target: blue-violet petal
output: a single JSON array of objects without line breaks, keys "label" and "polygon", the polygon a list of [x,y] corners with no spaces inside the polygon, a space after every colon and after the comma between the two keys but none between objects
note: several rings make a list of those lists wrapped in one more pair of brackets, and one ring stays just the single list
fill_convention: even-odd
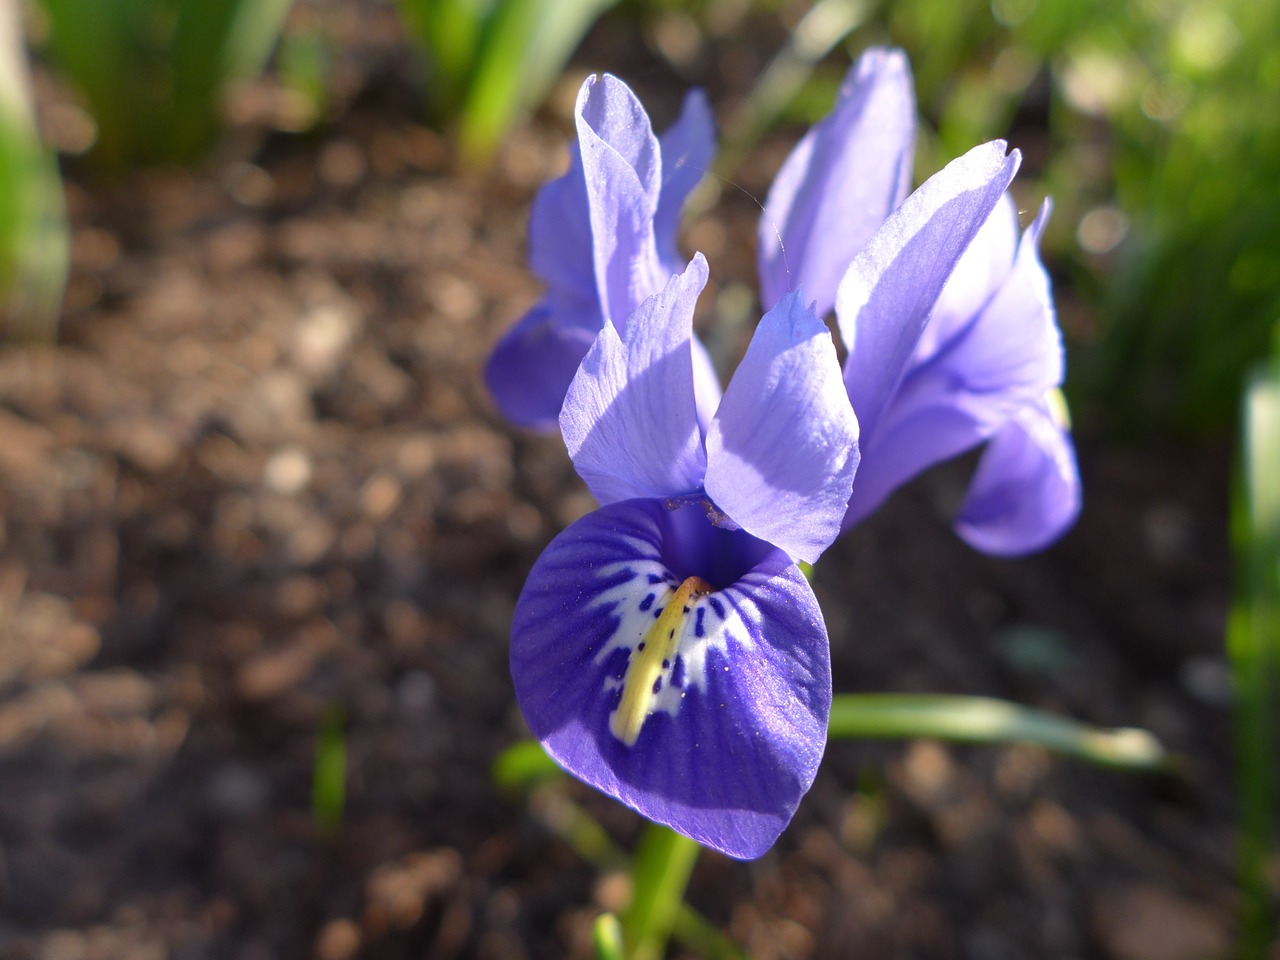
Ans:
[{"label": "blue-violet petal", "polygon": [[742,533],[714,529],[697,505],[670,512],[660,501],[636,500],[606,506],[578,520],[552,541],[532,570],[518,602],[512,628],[511,665],[518,701],[532,732],[567,771],[656,821],[734,858],[756,858],[772,845],[811,785],[824,749],[831,697],[828,641],[820,610],[806,579],[784,554]]},{"label": "blue-violet petal", "polygon": [[532,309],[498,341],[485,364],[484,378],[491,395],[502,414],[515,425],[535,430],[548,431],[556,429],[565,393],[595,337],[594,331],[579,325],[559,322],[559,314],[543,300]]},{"label": "blue-violet petal", "polygon": [[1075,522],[1081,507],[1081,486],[1074,449],[1066,426],[1061,397],[1054,391],[1042,400],[1022,408],[987,445],[954,524],[955,531],[976,549],[994,555],[1015,556],[1039,550],[1056,540]]},{"label": "blue-violet petal", "polygon": [[832,112],[801,138],[772,183],[759,225],[757,254],[762,303],[773,304],[789,290],[802,289],[815,301],[815,311],[821,318],[833,308],[840,279],[851,261],[905,197],[910,187],[915,134],[916,108],[910,68],[903,52],[873,47],[849,70]]},{"label": "blue-violet petal", "polygon": [[599,78],[589,77],[580,90],[576,108],[579,143],[589,203],[594,270],[604,317],[620,327],[638,304],[661,288],[666,278],[659,263],[654,232],[654,218],[659,199],[662,171],[660,148],[643,107],[629,88],[615,77],[606,74]]},{"label": "blue-violet petal", "polygon": [[870,436],[903,376],[938,296],[964,250],[1000,200],[1021,162],[1017,150],[1006,156],[1004,142],[995,141],[973,149],[930,178],[894,212],[850,266],[838,289],[836,309],[841,335],[849,352],[845,367],[845,384],[865,435]]},{"label": "blue-violet petal", "polygon": [[691,345],[691,324],[696,301],[707,280],[707,264],[697,253],[684,272],[673,276],[662,291],[642,303],[620,332],[608,321],[586,355],[565,396],[560,418],[561,430],[573,464],[601,504],[638,497],[674,497],[699,491],[707,463],[696,413]]},{"label": "blue-violet petal", "polygon": [[660,137],[662,164],[662,180],[658,205],[654,218],[654,229],[660,262],[667,272],[674,273],[682,269],[684,262],[677,249],[676,240],[683,206],[689,194],[708,171],[715,153],[715,125],[713,115],[705,94],[700,90],[692,90],[686,96],[680,116]]},{"label": "blue-violet petal", "polygon": [[814,562],[838,534],[858,464],[858,423],[844,390],[834,346],[827,328],[802,301],[800,293],[787,294],[759,323],[744,358],[730,382],[706,437],[707,463],[705,490],[717,507],[742,528],[799,559]]}]

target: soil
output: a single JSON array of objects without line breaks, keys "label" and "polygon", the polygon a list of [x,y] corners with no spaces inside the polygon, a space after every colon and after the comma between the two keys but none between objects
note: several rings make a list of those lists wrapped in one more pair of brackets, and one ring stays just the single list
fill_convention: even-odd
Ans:
[{"label": "soil", "polygon": [[[66,168],[74,263],[57,344],[4,347],[0,366],[0,955],[18,958],[588,958],[592,917],[626,898],[625,878],[580,859],[556,825],[565,797],[587,809],[625,847],[640,829],[633,815],[575,783],[527,799],[495,788],[490,768],[498,753],[525,735],[505,665],[509,620],[523,577],[549,538],[593,505],[556,439],[515,433],[499,419],[478,378],[488,346],[539,294],[524,264],[524,228],[535,187],[561,170],[575,79],[602,63],[627,75],[662,123],[674,115],[684,83],[655,57],[641,64],[618,35],[596,31],[548,110],[507,142],[490,173],[458,172],[449,143],[422,126],[392,8],[374,4],[337,69],[346,97],[322,132],[288,135],[241,123],[217,158],[195,172],[151,171],[104,183],[73,159]],[[973,462],[954,463],[915,482],[823,558],[814,582],[830,626],[836,690],[960,692],[1004,697],[1105,725],[1145,726],[1185,758],[1184,773],[1160,778],[1096,769],[1027,747],[966,748],[927,743],[832,742],[814,788],[774,850],[752,864],[704,854],[690,883],[688,902],[754,958],[1200,958],[1226,955],[1234,932],[1234,808],[1223,626],[1228,596],[1227,446],[1216,443],[1117,445],[1086,426],[1078,436],[1087,503],[1078,527],[1048,552],[1015,562],[977,556],[946,525]],[[729,314],[751,288],[755,205],[796,134],[785,130],[758,150],[735,184],[689,223],[686,246],[706,252],[716,280],[704,300]],[[345,730],[346,796],[338,827],[313,812],[317,737]],[[734,50],[705,71],[714,96],[742,94],[752,54]],[[716,349],[729,362],[740,341],[720,333]]]}]

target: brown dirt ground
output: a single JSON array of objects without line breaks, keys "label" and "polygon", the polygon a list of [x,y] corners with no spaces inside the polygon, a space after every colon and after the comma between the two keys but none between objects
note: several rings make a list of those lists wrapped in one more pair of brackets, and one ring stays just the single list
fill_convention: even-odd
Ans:
[{"label": "brown dirt ground", "polygon": [[[506,146],[491,176],[454,175],[448,145],[418,124],[395,26],[384,16],[362,24],[349,105],[324,133],[239,141],[201,171],[143,173],[111,186],[70,169],[74,267],[58,344],[0,351],[0,955],[31,958],[588,957],[590,918],[621,897],[619,879],[586,865],[556,833],[548,806],[501,795],[489,777],[494,756],[524,733],[506,670],[507,623],[525,573],[549,537],[592,505],[556,441],[513,433],[497,419],[477,376],[489,344],[538,294],[522,262],[531,193],[563,163],[564,100]],[[1159,779],[1097,770],[1026,748],[954,748],[932,744],[835,743],[794,824],[765,858],[745,865],[707,854],[692,878],[689,901],[756,958],[1192,958],[1224,955],[1233,932],[1233,816],[1221,636],[1227,593],[1225,450],[1215,445],[1120,448],[1085,434],[1080,443],[1088,506],[1077,529],[1046,554],[1013,563],[976,556],[945,527],[966,475],[964,463],[928,475],[828,553],[815,582],[830,624],[837,689],[945,691],[999,695],[1106,724],[1147,726],[1188,759],[1186,777]],[[705,300],[729,310],[751,278],[754,202],[727,189],[688,229],[719,279]],[[342,830],[329,835],[312,821],[310,793],[316,732],[337,707],[347,720],[348,794]],[[627,812],[573,784],[566,790],[627,844],[638,828]],[[652,65],[636,81],[659,118],[672,116],[681,87]],[[760,198],[791,139],[780,136],[741,175],[742,190]],[[706,80],[723,91],[749,70],[738,53]],[[582,64],[618,40],[597,34]]]}]

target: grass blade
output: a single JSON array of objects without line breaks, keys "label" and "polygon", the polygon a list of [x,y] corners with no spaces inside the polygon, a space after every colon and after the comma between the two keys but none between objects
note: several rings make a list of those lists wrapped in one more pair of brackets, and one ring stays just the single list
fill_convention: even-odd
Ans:
[{"label": "grass blade", "polygon": [[326,711],[317,734],[313,766],[312,793],[312,816],[319,833],[326,837],[335,837],[341,828],[345,810],[347,754],[346,745],[346,711],[341,707],[334,707]]},{"label": "grass blade", "polygon": [[593,937],[597,960],[624,960],[622,928],[616,916],[611,913],[604,913],[597,918],[593,926]]},{"label": "grass blade", "polygon": [[1280,713],[1277,707],[1277,682],[1280,677],[1280,367],[1280,362],[1254,377],[1247,388],[1244,409],[1242,474],[1234,495],[1232,524],[1237,553],[1238,589],[1228,623],[1227,644],[1234,682],[1237,771],[1241,832],[1239,865],[1242,900],[1240,956],[1247,959],[1268,957],[1268,944],[1280,941],[1273,909],[1275,898],[1268,867],[1276,830],[1276,752]]},{"label": "grass blade", "polygon": [[992,698],[955,695],[887,694],[846,694],[833,697],[829,739],[929,738],[975,744],[1033,743],[1057,753],[1105,766],[1133,770],[1171,770],[1176,761],[1148,731],[1132,728],[1102,729],[1068,718]]},{"label": "grass blade", "polygon": [[0,0],[0,336],[51,341],[56,331],[68,260],[68,235],[61,185],[54,159],[41,142],[35,123],[27,65],[22,43],[17,4],[12,0]]},{"label": "grass blade", "polygon": [[481,162],[487,161],[518,114],[540,102],[589,28],[617,0],[562,0],[554,5],[535,0],[506,0],[496,11],[475,67],[474,78],[462,110],[459,137],[464,157]]}]

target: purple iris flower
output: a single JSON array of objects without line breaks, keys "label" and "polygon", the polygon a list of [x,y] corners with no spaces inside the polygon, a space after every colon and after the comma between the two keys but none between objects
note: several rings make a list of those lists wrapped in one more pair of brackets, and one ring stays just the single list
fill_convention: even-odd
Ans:
[{"label": "purple iris flower", "polygon": [[911,72],[901,51],[872,49],[850,70],[832,113],[807,133],[784,163],[769,193],[759,231],[758,261],[764,302],[797,284],[815,299],[819,315],[834,307],[848,355],[844,379],[861,426],[861,464],[844,524],[846,530],[874,511],[892,491],[931,465],[988,442],[954,527],[975,549],[1011,556],[1043,548],[1073,524],[1081,505],[1079,476],[1059,388],[1063,377],[1062,343],[1038,246],[1049,204],[1019,240],[1017,213],[1005,190],[1017,167],[1016,154],[1005,159],[1002,144],[978,147],[907,197],[915,133]]},{"label": "purple iris flower", "polygon": [[[607,74],[588,77],[581,87],[575,109],[578,140],[571,153],[569,171],[537,192],[529,220],[530,268],[548,287],[542,299],[498,342],[486,365],[485,379],[500,410],[512,423],[534,429],[554,430],[569,382],[607,319],[622,331],[634,309],[684,266],[675,244],[683,202],[704,173],[714,152],[714,121],[704,94],[693,90],[686,98],[679,119],[658,139],[639,100],[623,82]],[[710,397],[718,392],[713,369],[700,342],[693,341],[699,394]],[[702,405],[705,417],[714,412],[714,403],[709,399]]]},{"label": "purple iris flower", "polygon": [[1017,214],[1007,194],[999,201],[947,279],[945,257],[917,258],[910,247],[919,240],[920,195],[914,193],[852,264],[839,289],[835,309],[848,353],[844,379],[862,427],[863,460],[845,520],[846,529],[870,513],[898,486],[931,465],[987,442],[953,526],[976,549],[998,555],[1018,555],[1048,546],[1076,521],[1081,501],[1079,476],[1059,387],[1063,377],[1062,339],[1055,319],[1048,278],[1036,249],[1051,207],[1047,201],[1033,223],[1019,238]]},{"label": "purple iris flower", "polygon": [[828,640],[818,603],[795,560],[814,561],[839,533],[858,460],[857,429],[828,329],[795,293],[785,295],[763,319],[705,431],[695,409],[691,324],[696,300],[708,276],[700,253],[657,294],[643,302],[620,329],[607,319],[568,390],[559,422],[576,468],[602,506],[556,536],[534,566],[514,610],[510,664],[521,709],[533,733],[565,769],[651,818],[735,858],[755,858],[771,846],[811,784],[825,747],[831,692]]}]

